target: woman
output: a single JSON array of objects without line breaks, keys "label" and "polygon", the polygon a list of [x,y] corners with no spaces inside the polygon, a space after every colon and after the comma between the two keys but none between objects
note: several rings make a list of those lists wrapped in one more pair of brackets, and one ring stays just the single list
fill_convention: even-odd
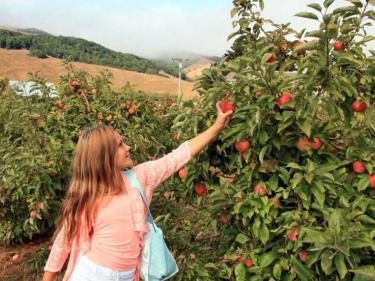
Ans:
[{"label": "woman", "polygon": [[72,164],[73,172],[68,191],[62,204],[60,220],[55,234],[54,243],[44,270],[43,281],[50,281],[54,279],[56,272],[60,271],[70,252],[69,262],[63,281],[98,281],[107,280],[126,281],[139,280],[139,267],[144,233],[148,231],[146,223],[146,212],[144,204],[137,190],[132,186],[123,170],[132,167],[138,180],[143,188],[149,204],[151,202],[154,189],[183,166],[193,157],[213,141],[227,125],[231,117],[232,111],[223,113],[217,104],[217,119],[212,126],[192,139],[185,142],[166,156],[154,161],[150,161],[134,166],[131,158],[130,147],[124,142],[124,138],[111,127],[95,128],[87,129],[81,134],[76,147]]}]

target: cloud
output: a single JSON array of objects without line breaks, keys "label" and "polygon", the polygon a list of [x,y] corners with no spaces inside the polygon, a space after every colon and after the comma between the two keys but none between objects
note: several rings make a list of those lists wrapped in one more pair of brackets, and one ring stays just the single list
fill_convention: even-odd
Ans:
[{"label": "cloud", "polygon": [[210,9],[187,9],[176,3],[162,3],[158,5],[146,6],[144,2],[142,6],[125,2],[71,1],[52,1],[32,0],[28,1],[14,0],[3,0],[0,4],[0,24],[24,27],[36,27],[56,35],[72,36],[81,37],[90,41],[94,41],[114,50],[136,54],[142,56],[152,57],[166,51],[175,50],[183,50],[210,55],[222,55],[230,45],[225,39],[232,30],[229,12],[231,4],[226,7],[222,5],[214,6]]},{"label": "cloud", "polygon": [[[233,31],[231,23],[230,12],[233,4],[228,0],[191,0],[187,1],[167,0],[120,0],[82,0],[78,1],[70,0],[0,0],[0,25],[8,25],[20,27],[35,27],[57,35],[80,37],[100,44],[114,50],[134,54],[145,57],[153,57],[170,51],[183,50],[195,53],[221,56],[232,45],[227,42],[227,36]],[[311,20],[294,17],[297,12],[312,10],[306,6],[311,0],[267,0],[264,13],[265,17],[273,19],[277,23],[293,22],[291,26],[299,30],[305,27],[310,30],[319,27]],[[344,0],[336,0],[334,6],[338,3],[344,3]],[[369,33],[374,34],[374,26]]]}]

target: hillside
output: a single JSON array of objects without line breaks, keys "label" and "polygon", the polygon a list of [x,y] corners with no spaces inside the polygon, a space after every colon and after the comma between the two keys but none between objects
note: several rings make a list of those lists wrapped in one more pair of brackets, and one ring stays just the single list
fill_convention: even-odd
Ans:
[{"label": "hillside", "polygon": [[207,58],[201,58],[195,63],[185,68],[184,71],[185,74],[187,79],[190,80],[194,81],[201,75],[203,70],[207,68],[210,68],[211,64],[215,62],[214,61]]},{"label": "hillside", "polygon": [[178,66],[170,61],[159,62],[149,59],[142,58],[132,54],[113,51],[99,44],[79,38],[63,36],[55,36],[34,28],[28,29],[17,29],[17,31],[13,31],[9,29],[0,29],[0,48],[13,49],[29,49],[31,55],[40,58],[52,57],[72,61],[82,62],[107,66],[150,74],[158,74],[161,70],[173,76],[178,76]]},{"label": "hillside", "polygon": [[[28,73],[39,73],[40,76],[46,78],[49,82],[56,83],[59,79],[59,77],[67,72],[63,64],[61,59],[49,57],[45,59],[41,59],[30,56],[28,50],[9,50],[0,48],[0,76],[5,77],[11,80],[18,80],[23,81],[29,78]],[[99,74],[102,70],[107,69],[113,73],[112,83],[114,88],[120,88],[128,83],[134,85],[135,89],[143,92],[178,95],[178,79],[174,77],[165,77],[124,70],[116,68],[106,67],[97,65],[78,62],[73,62],[74,67],[85,70],[92,75]],[[193,91],[194,83],[186,81],[181,81],[181,85],[184,96],[187,99],[198,96],[197,91]]]}]

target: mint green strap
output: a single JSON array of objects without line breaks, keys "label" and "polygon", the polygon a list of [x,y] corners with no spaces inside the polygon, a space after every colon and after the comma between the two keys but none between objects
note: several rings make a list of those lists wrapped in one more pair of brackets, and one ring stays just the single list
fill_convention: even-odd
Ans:
[{"label": "mint green strap", "polygon": [[137,190],[140,194],[148,211],[147,221],[153,225],[153,226],[155,230],[155,226],[153,218],[150,210],[144,193],[142,188],[133,170],[131,169],[129,170],[127,170],[126,173],[132,184]]}]

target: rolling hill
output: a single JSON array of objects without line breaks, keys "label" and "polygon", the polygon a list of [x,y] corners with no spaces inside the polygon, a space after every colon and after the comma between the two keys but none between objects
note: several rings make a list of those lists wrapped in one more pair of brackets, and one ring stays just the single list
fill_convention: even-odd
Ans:
[{"label": "rolling hill", "polygon": [[[24,81],[29,79],[28,73],[37,73],[42,77],[46,78],[49,82],[56,83],[59,79],[59,77],[67,72],[63,64],[61,59],[50,57],[43,59],[37,58],[29,55],[29,51],[24,49],[19,50],[0,49],[0,76],[13,80]],[[108,69],[113,75],[112,82],[115,89],[120,88],[128,83],[132,84],[136,90],[151,93],[178,95],[178,78],[171,76],[167,77],[158,75],[154,75],[142,73],[115,68],[79,62],[71,62],[76,69],[82,69],[93,75],[99,74],[103,70]],[[184,98],[189,99],[194,97],[198,97],[198,92],[193,90],[194,83],[182,80],[181,83],[182,90],[184,94]]]}]

